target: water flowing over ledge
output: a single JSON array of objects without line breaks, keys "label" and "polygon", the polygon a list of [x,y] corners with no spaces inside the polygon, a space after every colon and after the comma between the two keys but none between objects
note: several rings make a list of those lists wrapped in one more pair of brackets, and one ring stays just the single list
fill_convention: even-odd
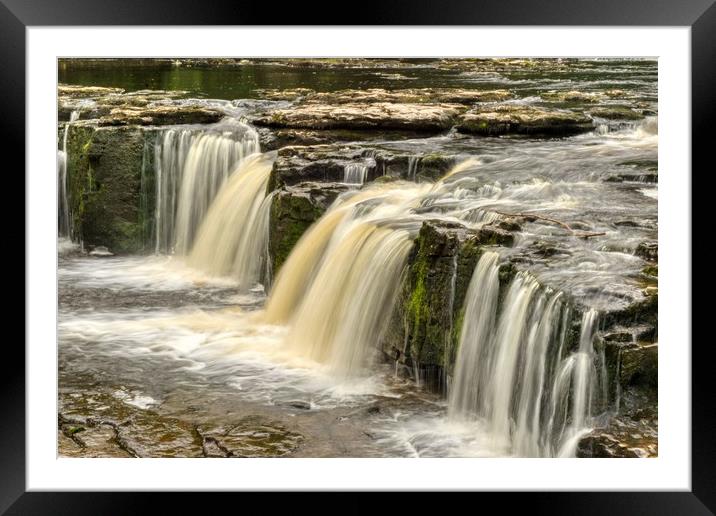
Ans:
[{"label": "water flowing over ledge", "polygon": [[156,252],[175,252],[184,256],[191,250],[197,231],[214,198],[223,184],[244,158],[259,151],[258,135],[253,129],[243,124],[237,123],[226,130],[205,131],[194,129],[167,129],[158,137],[155,152],[156,188],[155,229]]},{"label": "water flowing over ledge", "polygon": [[221,188],[212,203],[199,227],[193,247],[186,262],[192,266],[218,276],[229,276],[236,279],[241,289],[248,289],[265,280],[268,275],[266,269],[268,264],[267,243],[269,228],[269,210],[271,198],[266,196],[266,187],[273,162],[269,155],[255,154],[244,159]]}]

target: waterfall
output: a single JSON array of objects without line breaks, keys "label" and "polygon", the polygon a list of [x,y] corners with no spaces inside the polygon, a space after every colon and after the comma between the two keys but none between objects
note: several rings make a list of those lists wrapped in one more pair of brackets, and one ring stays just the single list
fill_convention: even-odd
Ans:
[{"label": "waterfall", "polygon": [[579,439],[588,430],[592,409],[592,399],[595,385],[598,381],[593,348],[597,312],[588,309],[583,315],[579,348],[562,359],[567,322],[571,314],[563,301],[563,294],[541,287],[534,277],[526,273],[518,273],[508,287],[503,302],[499,302],[498,254],[485,251],[478,262],[466,294],[464,319],[455,366],[455,376],[449,396],[448,416],[452,421],[479,421],[496,447],[516,456],[574,456]]},{"label": "waterfall", "polygon": [[359,370],[372,346],[380,341],[393,308],[400,276],[413,243],[408,232],[380,227],[367,223],[355,226],[327,258],[321,267],[297,312],[288,337],[289,344],[303,356],[307,356],[317,361],[328,363],[333,371],[347,376]]},{"label": "waterfall", "polygon": [[273,162],[273,156],[265,154],[255,154],[245,159],[222,187],[214,200],[197,232],[196,240],[187,261],[189,265],[203,270],[213,275],[221,276],[230,275],[238,280],[240,288],[249,289],[262,280],[267,262],[267,252],[271,196],[266,196],[267,185]]},{"label": "waterfall", "polygon": [[492,252],[484,252],[480,259],[471,279],[466,295],[465,316],[459,342],[458,354],[455,365],[455,372],[449,399],[449,417],[454,418],[472,418],[478,415],[479,405],[482,393],[485,391],[488,372],[487,347],[492,336],[496,317],[499,288],[498,267],[499,254]]},{"label": "waterfall", "polygon": [[[431,189],[431,185],[414,185],[372,184],[371,187],[339,196],[331,207],[298,241],[274,281],[271,294],[267,302],[264,318],[267,323],[282,324],[288,323],[307,292],[325,258],[349,231],[354,226],[364,222],[386,220],[392,217],[399,217],[404,220],[411,210],[419,204],[421,198]],[[417,223],[415,231],[420,227]]]},{"label": "waterfall", "polygon": [[408,159],[408,167],[407,178],[416,182],[419,163],[423,156],[410,155]]},{"label": "waterfall", "polygon": [[288,259],[283,265],[274,281],[273,290],[278,294],[270,296],[267,302],[264,318],[267,323],[276,324],[286,323],[305,293],[308,284],[313,277],[328,244],[337,226],[346,214],[347,208],[336,209],[327,213],[300,238]]},{"label": "waterfall", "polygon": [[297,354],[321,363],[338,376],[349,377],[359,374],[367,362],[372,349],[379,343],[385,331],[397,297],[401,276],[421,223],[409,216],[432,185],[377,185],[339,197],[329,210],[298,242],[277,276],[263,316],[266,322],[288,324],[289,330],[286,338],[287,346]]},{"label": "waterfall", "polygon": [[509,436],[513,391],[517,382],[515,377],[518,366],[518,359],[521,346],[524,342],[527,328],[530,303],[539,286],[533,277],[525,273],[518,273],[510,286],[499,321],[495,339],[495,355],[492,360],[493,368],[488,388],[487,396],[491,403],[488,412],[491,430],[495,436],[503,437]]},{"label": "waterfall", "polygon": [[593,357],[594,353],[593,344],[597,315],[596,310],[589,310],[583,314],[579,348],[570,358],[574,359],[573,364],[571,422],[565,432],[559,448],[558,456],[563,457],[574,456],[580,438],[588,432],[587,420],[591,412],[591,407],[595,384],[597,380],[597,375]]},{"label": "waterfall", "polygon": [[62,150],[58,151],[57,161],[58,167],[58,226],[59,236],[68,238],[72,238],[72,223],[71,219],[67,169],[67,147],[68,131],[70,124],[79,119],[80,111],[72,111],[69,120],[65,125],[63,133]]},{"label": "waterfall", "polygon": [[351,163],[344,166],[344,178],[343,182],[349,184],[356,184],[360,185],[364,184],[367,178],[368,168],[369,168],[367,164],[363,163],[357,164]]},{"label": "waterfall", "polygon": [[244,158],[259,151],[258,133],[243,123],[234,123],[229,131],[214,130],[206,131],[190,128],[182,129],[176,128],[168,129],[159,135],[155,148],[156,192],[155,223],[155,252],[186,254],[190,251],[198,229],[214,198],[231,173]]}]

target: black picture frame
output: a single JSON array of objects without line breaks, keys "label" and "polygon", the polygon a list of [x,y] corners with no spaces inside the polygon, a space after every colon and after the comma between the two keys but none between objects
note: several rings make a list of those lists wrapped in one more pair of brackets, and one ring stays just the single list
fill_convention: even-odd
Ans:
[{"label": "black picture frame", "polygon": [[[17,156],[16,171],[24,164],[25,108],[26,27],[30,26],[151,25],[252,25],[256,24],[361,25],[523,25],[690,26],[691,30],[692,114],[692,179],[697,168],[706,177],[713,172],[712,146],[714,99],[716,88],[716,5],[713,0],[579,0],[565,1],[493,0],[474,3],[463,0],[444,2],[414,0],[410,3],[365,1],[348,16],[326,8],[311,8],[304,3],[278,4],[227,1],[197,2],[186,0],[94,0],[0,0],[0,106],[2,134],[0,139],[5,155]],[[714,514],[716,507],[716,428],[714,422],[714,383],[712,379],[711,341],[696,341],[692,347],[692,488],[691,492],[547,493],[479,494],[483,497],[510,497],[510,504],[522,502],[535,514]],[[0,514],[111,514],[148,511],[151,502],[161,495],[149,493],[52,493],[26,492],[25,421],[25,354],[14,339],[6,339],[6,367],[0,377],[3,421],[0,425]],[[190,509],[186,495],[163,495],[163,513],[174,503]],[[353,511],[372,509],[372,502],[357,501],[343,506]],[[423,503],[421,495],[404,502],[403,511]],[[244,499],[241,505],[258,501]]]}]

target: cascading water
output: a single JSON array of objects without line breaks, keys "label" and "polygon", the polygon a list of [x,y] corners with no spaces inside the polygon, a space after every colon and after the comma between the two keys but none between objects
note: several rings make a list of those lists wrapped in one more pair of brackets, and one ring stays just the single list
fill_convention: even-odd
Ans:
[{"label": "cascading water", "polygon": [[354,227],[326,259],[314,280],[303,302],[299,308],[288,336],[289,342],[300,354],[321,362],[328,363],[334,372],[348,376],[365,365],[365,359],[372,345],[379,342],[396,298],[399,277],[413,243],[408,232],[379,227],[365,222]]},{"label": "cascading water", "polygon": [[593,396],[598,377],[594,363],[594,356],[593,343],[596,323],[598,314],[595,310],[590,310],[583,313],[579,349],[568,358],[573,359],[571,363],[572,372],[572,392],[571,421],[564,431],[557,456],[564,457],[574,456],[580,438],[588,432],[587,423],[591,412]]},{"label": "cascading water", "polygon": [[351,163],[344,166],[344,183],[361,185],[365,183],[368,175],[369,164],[365,163]]},{"label": "cascading water", "polygon": [[71,220],[67,170],[67,147],[68,131],[70,124],[78,120],[80,115],[80,111],[72,111],[69,120],[65,125],[63,135],[62,146],[62,150],[59,150],[57,159],[58,167],[58,229],[60,237],[72,238],[72,224]]},{"label": "cascading water", "polygon": [[410,156],[408,160],[408,170],[407,175],[408,179],[414,181],[417,179],[417,175],[419,163],[422,157],[423,156]]},{"label": "cascading water", "polygon": [[449,400],[449,416],[455,418],[469,418],[478,414],[472,411],[478,410],[481,397],[485,390],[487,377],[487,346],[494,330],[499,289],[498,264],[499,254],[492,252],[484,252],[471,279],[466,296],[465,314],[455,366],[455,373]]},{"label": "cascading water", "polygon": [[478,263],[466,294],[465,315],[455,368],[455,377],[449,397],[448,417],[455,421],[475,421],[483,425],[493,446],[509,454],[520,456],[574,456],[579,439],[588,429],[593,393],[597,377],[592,346],[597,313],[591,309],[584,313],[579,348],[562,360],[566,324],[570,313],[562,300],[562,293],[542,288],[533,277],[525,273],[518,273],[509,286],[498,317],[499,283],[499,256],[493,252],[484,252]]},{"label": "cascading water", "polygon": [[246,158],[223,186],[211,206],[198,230],[195,243],[187,261],[189,265],[218,276],[229,275],[237,279],[241,289],[249,289],[262,280],[267,262],[267,250],[271,197],[266,195],[266,189],[275,156],[267,154],[256,154]]},{"label": "cascading water", "polygon": [[420,223],[410,220],[410,214],[424,194],[430,190],[430,185],[417,186],[374,185],[370,188],[339,199],[320,221],[299,241],[277,277],[263,317],[265,322],[289,324],[287,343],[296,353],[327,365],[332,372],[345,377],[354,376],[364,366],[371,349],[380,341],[395,303],[401,276]]},{"label": "cascading water", "polygon": [[258,133],[244,123],[235,123],[226,130],[201,131],[194,129],[167,129],[158,137],[155,150],[156,190],[155,226],[155,252],[189,254],[198,229],[214,198],[231,173],[244,158],[259,151]]}]

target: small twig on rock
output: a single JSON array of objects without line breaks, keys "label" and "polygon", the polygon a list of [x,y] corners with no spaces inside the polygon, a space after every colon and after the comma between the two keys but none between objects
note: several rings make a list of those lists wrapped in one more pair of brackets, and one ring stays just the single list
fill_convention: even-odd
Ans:
[{"label": "small twig on rock", "polygon": [[540,220],[553,223],[563,227],[574,235],[580,238],[587,238],[606,235],[606,232],[583,232],[575,230],[565,223],[565,222],[550,218],[534,214],[518,213],[510,213],[494,210],[496,214],[514,218],[521,218],[529,222],[533,222],[536,220]]}]

